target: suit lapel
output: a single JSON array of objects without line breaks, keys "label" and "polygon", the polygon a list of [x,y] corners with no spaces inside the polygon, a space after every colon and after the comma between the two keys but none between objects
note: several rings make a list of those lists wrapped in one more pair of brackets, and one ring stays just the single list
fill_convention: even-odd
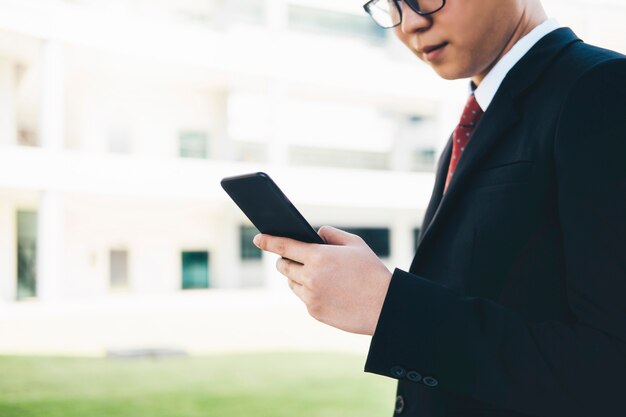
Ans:
[{"label": "suit lapel", "polygon": [[[483,159],[508,129],[515,125],[519,118],[518,112],[509,98],[498,100],[502,103],[497,103],[495,99],[491,105],[498,105],[489,107],[489,111],[484,114],[475,131],[465,151],[456,168],[454,176],[449,185],[447,190],[440,199],[432,199],[427,211],[427,216],[432,210],[433,214],[428,219],[428,223],[424,222],[425,229],[422,235],[414,262],[415,263],[426,241],[435,234],[438,227],[442,224],[442,220],[453,205],[455,200],[461,195],[470,176],[479,166]],[[435,188],[438,196],[441,196],[447,173],[450,155],[447,154],[448,163],[438,174]]]},{"label": "suit lapel", "polygon": [[442,155],[438,169],[434,191],[423,222],[423,230],[412,268],[416,266],[419,258],[429,240],[433,237],[457,199],[466,189],[467,182],[489,152],[521,118],[517,103],[518,99],[536,80],[565,47],[579,40],[570,29],[563,28],[550,33],[535,45],[526,55],[509,73],[503,82],[492,102],[479,123],[462,157],[459,161],[454,175],[445,194],[443,194],[443,188],[447,174],[451,150],[451,140]]}]

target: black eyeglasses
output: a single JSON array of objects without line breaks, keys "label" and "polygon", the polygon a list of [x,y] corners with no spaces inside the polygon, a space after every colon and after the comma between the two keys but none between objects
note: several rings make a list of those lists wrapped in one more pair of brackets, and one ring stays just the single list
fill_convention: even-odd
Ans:
[{"label": "black eyeglasses", "polygon": [[445,6],[446,0],[371,0],[363,6],[364,9],[379,26],[386,29],[398,26],[402,21],[402,2],[404,2],[416,13],[423,16],[434,14],[440,10]]}]

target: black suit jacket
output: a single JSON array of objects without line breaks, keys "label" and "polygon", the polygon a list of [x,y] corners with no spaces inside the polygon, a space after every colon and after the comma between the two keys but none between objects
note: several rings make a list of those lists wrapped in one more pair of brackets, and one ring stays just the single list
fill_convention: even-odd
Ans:
[{"label": "black suit jacket", "polygon": [[626,56],[584,44],[566,27],[548,34],[509,72],[471,138],[447,191],[442,197],[451,151],[449,142],[439,162],[436,182],[410,273],[395,269],[364,369],[399,380],[396,414],[411,416],[583,416],[587,417],[626,416]]}]

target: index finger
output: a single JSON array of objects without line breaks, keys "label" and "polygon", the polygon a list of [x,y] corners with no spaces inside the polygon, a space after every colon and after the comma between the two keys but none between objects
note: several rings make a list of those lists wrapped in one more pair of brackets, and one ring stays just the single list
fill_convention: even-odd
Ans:
[{"label": "index finger", "polygon": [[311,244],[298,241],[293,239],[262,234],[258,234],[253,238],[253,243],[262,250],[274,253],[282,257],[304,264],[311,250]]}]

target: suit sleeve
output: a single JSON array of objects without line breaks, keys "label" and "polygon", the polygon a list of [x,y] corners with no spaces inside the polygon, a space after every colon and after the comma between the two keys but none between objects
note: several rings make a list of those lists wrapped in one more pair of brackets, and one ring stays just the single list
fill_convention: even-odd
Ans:
[{"label": "suit sleeve", "polygon": [[573,323],[553,322],[529,323],[513,312],[490,300],[462,296],[424,278],[398,270],[394,272],[370,348],[365,370],[397,379],[406,379],[405,369],[432,377],[426,389],[447,390],[509,410],[535,416],[626,416],[626,60],[616,60],[598,65],[580,78],[565,101],[559,118],[554,147],[554,162],[558,193],[557,198],[565,260],[568,303],[576,319]]}]

